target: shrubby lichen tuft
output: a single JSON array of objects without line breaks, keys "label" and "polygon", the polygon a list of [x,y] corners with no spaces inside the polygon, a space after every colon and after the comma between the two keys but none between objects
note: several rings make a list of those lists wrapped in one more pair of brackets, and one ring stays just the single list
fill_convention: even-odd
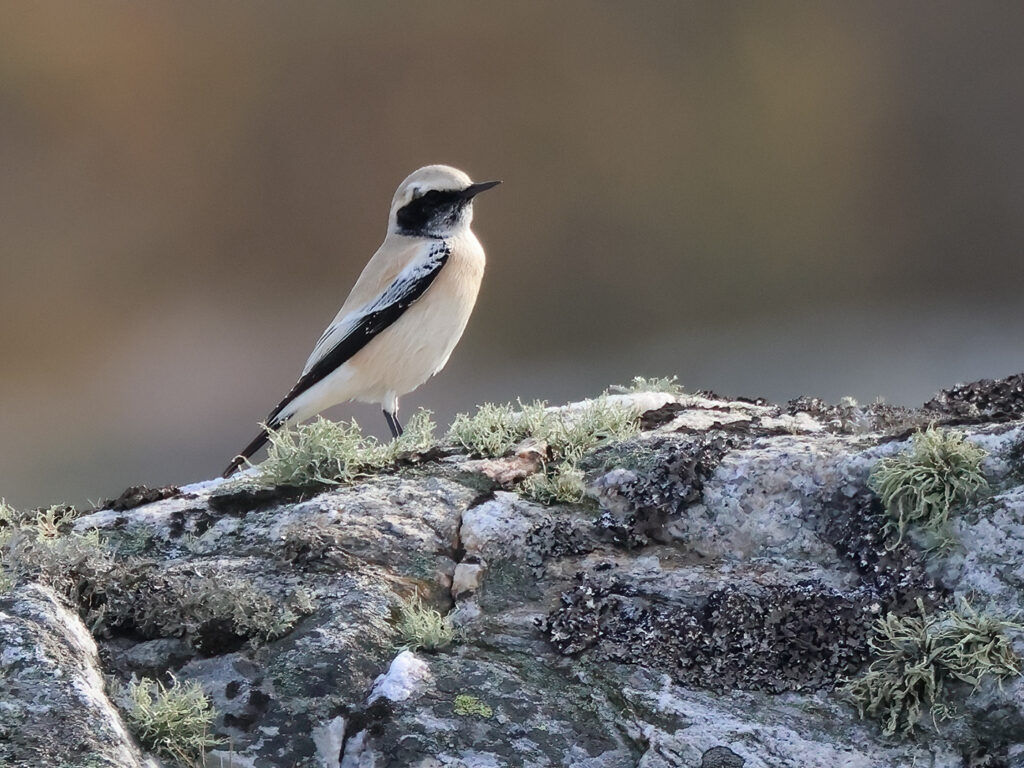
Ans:
[{"label": "shrubby lichen tuft", "polygon": [[364,436],[356,422],[335,422],[319,417],[311,422],[270,432],[268,456],[258,467],[256,477],[240,479],[237,483],[270,486],[301,486],[313,484],[336,484],[348,482],[391,466],[402,454],[426,452],[434,443],[433,433],[435,428],[431,412],[421,409],[410,418],[402,436],[389,442],[381,442],[371,436]]},{"label": "shrubby lichen tuft", "polygon": [[260,643],[278,638],[288,633],[301,616],[312,612],[313,606],[306,591],[299,587],[283,599],[268,594],[247,578],[229,573],[205,573],[197,568],[159,570],[144,562],[139,562],[131,570],[103,583],[103,603],[98,611],[98,632],[107,633],[129,631],[147,638],[182,637],[202,653],[211,654],[233,650],[250,639]]},{"label": "shrubby lichen tuft", "polygon": [[901,541],[909,526],[916,525],[936,540],[941,548],[953,542],[948,527],[950,514],[974,499],[988,487],[981,470],[981,463],[987,454],[984,449],[967,441],[963,435],[956,432],[930,428],[913,436],[911,450],[879,461],[871,471],[869,486],[878,493],[889,516],[885,531],[893,535],[894,545]]},{"label": "shrubby lichen tuft", "polygon": [[494,457],[506,454],[528,436],[547,443],[553,460],[577,460],[585,453],[608,441],[624,439],[638,432],[638,418],[633,409],[616,403],[604,397],[585,402],[579,408],[549,408],[545,402],[538,401],[528,404],[519,403],[517,408],[511,404],[497,405],[489,403],[479,406],[475,415],[461,414],[457,415],[449,431],[449,439],[476,455]]},{"label": "shrubby lichen tuft", "polygon": [[639,430],[638,415],[633,408],[616,403],[604,397],[585,402],[579,409],[560,409],[553,412],[551,420],[543,424],[542,430],[534,436],[547,442],[555,460],[577,462],[587,453],[603,445],[624,440],[637,434]]},{"label": "shrubby lichen tuft", "polygon": [[518,403],[516,407],[509,403],[503,404],[485,403],[477,407],[476,413],[472,415],[461,413],[457,414],[449,430],[448,436],[451,441],[474,454],[489,457],[501,456],[511,451],[518,443],[540,430],[547,419],[545,402],[536,401],[530,404]]},{"label": "shrubby lichen tuft", "polygon": [[520,491],[526,496],[542,503],[577,503],[584,498],[583,473],[578,464],[587,454],[604,445],[629,438],[639,432],[639,419],[635,409],[602,396],[576,407],[552,408],[539,401],[529,404],[480,405],[474,415],[458,414],[449,431],[449,439],[475,455],[495,457],[507,454],[525,439],[531,438],[546,447],[547,457],[542,472],[529,478],[520,485]]},{"label": "shrubby lichen tuft", "polygon": [[678,382],[678,377],[674,375],[669,377],[652,377],[634,376],[629,385],[613,385],[608,388],[607,393],[622,394],[629,393],[652,392],[663,393],[675,396],[683,395],[683,388]]},{"label": "shrubby lichen tuft", "polygon": [[963,600],[959,609],[929,614],[918,600],[919,615],[900,616],[890,613],[877,621],[869,643],[874,659],[864,674],[848,682],[845,689],[862,717],[878,718],[886,734],[910,733],[927,713],[935,723],[955,715],[955,706],[949,699],[947,688],[951,682],[960,681],[976,687],[987,674],[1001,680],[1021,675],[1022,662],[1012,647],[1006,631],[1024,629],[1021,625],[980,614]]},{"label": "shrubby lichen tuft", "polygon": [[410,650],[436,651],[451,644],[455,638],[456,631],[449,618],[443,615],[437,610],[423,604],[418,594],[401,602],[399,609],[399,618],[397,626],[401,647]]},{"label": "shrubby lichen tuft", "polygon": [[88,621],[94,617],[92,611],[100,599],[97,595],[97,584],[117,569],[114,554],[95,529],[82,534],[71,530],[71,523],[78,515],[77,509],[64,505],[56,505],[43,510],[19,512],[4,503],[0,509],[0,574],[10,587],[22,580],[31,580],[45,585],[66,596],[79,606],[82,616]]},{"label": "shrubby lichen tuft", "polygon": [[54,539],[70,530],[70,525],[80,514],[77,509],[69,505],[53,505],[47,508],[27,511],[19,511],[7,504],[5,500],[0,500],[0,546],[19,533],[30,533],[37,539]]},{"label": "shrubby lichen tuft", "polygon": [[564,503],[579,503],[585,498],[584,472],[571,462],[565,462],[550,469],[546,466],[539,472],[526,478],[519,487],[520,492],[526,497],[543,504]]},{"label": "shrubby lichen tuft", "polygon": [[197,682],[184,683],[172,677],[169,686],[148,678],[133,680],[114,697],[120,700],[127,724],[144,748],[162,757],[171,759],[183,765],[198,768],[204,764],[203,756],[206,749],[217,745],[219,741],[211,735],[211,728],[218,714]]}]

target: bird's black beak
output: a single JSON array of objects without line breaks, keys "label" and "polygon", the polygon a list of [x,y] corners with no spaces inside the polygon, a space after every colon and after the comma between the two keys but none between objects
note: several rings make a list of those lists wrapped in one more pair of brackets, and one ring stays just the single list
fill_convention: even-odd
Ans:
[{"label": "bird's black beak", "polygon": [[463,199],[470,200],[478,194],[500,184],[502,181],[486,181],[472,184],[462,191],[461,196]]}]

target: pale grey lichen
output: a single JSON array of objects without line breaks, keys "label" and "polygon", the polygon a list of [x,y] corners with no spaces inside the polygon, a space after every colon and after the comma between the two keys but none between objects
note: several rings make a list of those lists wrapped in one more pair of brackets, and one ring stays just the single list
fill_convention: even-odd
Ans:
[{"label": "pale grey lichen", "polygon": [[894,535],[894,545],[901,541],[909,526],[916,525],[936,540],[938,547],[945,547],[952,543],[949,527],[949,517],[954,510],[961,509],[988,487],[980,466],[987,453],[984,449],[967,441],[963,435],[952,431],[930,428],[913,436],[910,450],[878,462],[871,472],[869,484],[879,495],[890,518],[886,525],[886,531]]},{"label": "pale grey lichen", "polygon": [[91,608],[96,592],[96,583],[117,569],[114,552],[94,529],[81,533],[71,530],[71,524],[80,514],[71,506],[55,505],[43,510],[19,512],[4,503],[0,509],[0,580],[10,586],[22,581],[34,581],[45,585],[64,595],[82,607],[82,614],[87,622],[93,617]]},{"label": "pale grey lichen", "polygon": [[520,484],[519,490],[525,497],[543,504],[565,503],[572,504],[582,502],[585,496],[584,472],[571,462],[566,462],[549,469],[547,465],[539,472],[530,476]]},{"label": "pale grey lichen", "polygon": [[401,454],[426,452],[434,443],[433,433],[435,428],[431,412],[421,409],[410,418],[402,435],[389,442],[379,442],[373,436],[364,436],[356,422],[335,422],[319,417],[311,422],[270,432],[267,460],[258,465],[256,475],[235,482],[243,485],[252,484],[267,486],[301,486],[313,484],[336,484],[349,482],[393,465]]},{"label": "pale grey lichen", "polygon": [[652,377],[634,376],[629,385],[613,385],[609,387],[606,393],[612,393],[619,394],[645,392],[658,392],[667,394],[677,397],[683,394],[683,387],[678,382],[678,376],[674,375],[669,377]]},{"label": "pale grey lichen", "polygon": [[875,658],[865,673],[847,683],[845,690],[856,706],[861,717],[872,717],[879,720],[886,734],[910,733],[927,713],[935,724],[954,715],[957,710],[947,693],[950,682],[960,681],[976,687],[987,674],[1001,680],[1021,675],[1023,661],[1014,651],[1007,632],[1024,629],[1022,625],[981,614],[963,600],[957,610],[929,613],[919,599],[917,615],[900,616],[890,613],[876,622],[869,645]]},{"label": "pale grey lichen", "polygon": [[423,604],[422,600],[418,594],[401,602],[399,609],[399,618],[397,626],[401,647],[413,651],[417,650],[436,651],[448,646],[455,640],[456,631],[450,619],[435,609]]},{"label": "pale grey lichen", "polygon": [[218,715],[198,682],[181,682],[172,675],[169,687],[153,679],[132,680],[127,687],[115,693],[115,697],[120,699],[128,726],[146,749],[162,757],[170,759],[190,768],[202,768],[204,751],[220,742],[211,735],[211,728]]},{"label": "pale grey lichen", "polygon": [[578,407],[550,408],[543,402],[496,405],[490,403],[479,406],[475,415],[458,414],[449,432],[449,439],[476,455],[495,457],[507,454],[528,437],[547,449],[541,472],[528,477],[519,487],[520,492],[526,497],[544,504],[581,502],[584,497],[584,474],[578,464],[585,456],[601,446],[627,439],[639,432],[639,419],[636,409],[603,395]]},{"label": "pale grey lichen", "polygon": [[475,414],[458,413],[449,430],[448,437],[451,441],[474,454],[487,457],[498,457],[510,452],[519,442],[539,431],[546,420],[546,402],[537,401],[527,404],[520,402],[515,406],[510,403],[501,404],[487,403],[478,406]]},{"label": "pale grey lichen", "polygon": [[587,402],[578,408],[550,408],[543,402],[496,405],[489,403],[479,406],[475,415],[458,414],[449,430],[449,439],[476,455],[495,457],[506,454],[528,436],[547,444],[553,460],[576,461],[585,453],[607,442],[624,439],[638,432],[638,417],[632,408],[623,406],[603,396]]}]

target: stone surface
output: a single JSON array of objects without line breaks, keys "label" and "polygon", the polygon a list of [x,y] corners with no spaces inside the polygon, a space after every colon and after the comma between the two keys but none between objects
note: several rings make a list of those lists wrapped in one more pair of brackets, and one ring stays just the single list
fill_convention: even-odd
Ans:
[{"label": "stone surface", "polygon": [[[94,628],[105,672],[115,677],[174,675],[201,683],[219,713],[215,732],[231,745],[210,751],[208,764],[220,766],[330,768],[556,766],[563,768],[772,768],[798,766],[978,768],[1020,765],[1024,747],[1024,680],[951,690],[959,714],[938,731],[925,721],[922,739],[883,736],[877,722],[861,720],[836,687],[869,663],[869,627],[883,612],[945,607],[964,596],[994,615],[1011,616],[1024,608],[1024,435],[1012,384],[950,390],[927,411],[799,399],[787,404],[656,393],[616,396],[643,411],[643,433],[584,457],[588,497],[582,504],[545,506],[520,498],[515,485],[538,468],[543,446],[524,445],[509,457],[480,460],[443,451],[422,463],[338,488],[242,490],[217,480],[150,495],[132,492],[125,503],[78,518],[75,532],[99,531],[117,564],[102,571],[74,564],[79,609]],[[906,448],[909,430],[937,419],[957,424],[990,453],[984,467],[993,494],[953,518],[956,545],[944,554],[882,540],[884,514],[866,482],[873,463]],[[42,590],[23,581],[5,599],[4,648],[44,648],[74,625],[74,658],[90,659],[92,638]],[[117,723],[100,687],[84,699],[71,671],[54,680],[51,712],[76,706],[89,730],[79,765],[137,765],[141,759]],[[401,648],[394,628],[402,600],[414,594],[453,620],[458,641],[435,654]],[[22,694],[0,704],[0,724],[33,715],[34,700]],[[0,754],[15,765],[35,765],[30,742],[0,742]],[[124,761],[103,763],[103,750],[117,743]],[[5,651],[4,667],[26,675],[22,663]]]},{"label": "stone surface", "polygon": [[68,611],[47,588],[26,584],[10,594],[0,596],[0,765],[11,768],[35,768],[46,765],[74,768],[132,768],[150,765],[135,746],[118,713],[106,695],[95,642],[79,618]]}]

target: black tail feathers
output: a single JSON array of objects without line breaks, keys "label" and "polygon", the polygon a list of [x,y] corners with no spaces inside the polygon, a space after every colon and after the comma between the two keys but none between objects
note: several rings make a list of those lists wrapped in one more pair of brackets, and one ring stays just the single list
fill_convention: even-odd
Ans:
[{"label": "black tail feathers", "polygon": [[263,428],[257,437],[244,448],[231,462],[221,476],[227,479],[236,471],[254,454],[267,442],[269,436],[267,428]]}]

